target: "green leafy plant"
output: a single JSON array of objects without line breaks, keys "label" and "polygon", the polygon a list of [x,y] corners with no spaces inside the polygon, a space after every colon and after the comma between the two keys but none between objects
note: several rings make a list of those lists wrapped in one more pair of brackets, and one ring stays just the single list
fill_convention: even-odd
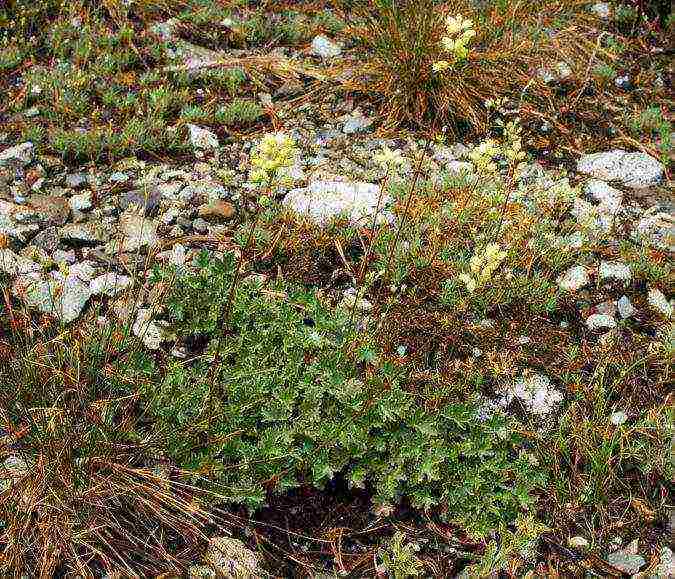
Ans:
[{"label": "green leafy plant", "polygon": [[[170,455],[180,466],[206,475],[224,495],[251,505],[260,505],[269,489],[279,493],[305,482],[321,486],[343,471],[354,485],[373,484],[378,503],[392,503],[407,495],[417,505],[425,508],[442,503],[448,519],[466,521],[478,533],[494,518],[509,520],[528,505],[528,466],[513,454],[519,440],[499,415],[482,422],[471,402],[434,401],[431,391],[423,395],[432,410],[417,402],[418,394],[406,390],[404,373],[374,354],[362,357],[372,346],[357,343],[349,327],[350,311],[331,309],[313,292],[278,284],[263,288],[257,281],[245,281],[237,288],[225,328],[220,326],[220,312],[233,281],[235,262],[230,254],[221,261],[202,256],[198,272],[181,277],[169,297],[168,310],[174,330],[181,339],[210,345],[192,364],[174,363],[162,381],[141,390],[153,409],[153,422],[162,430],[176,433],[168,445]],[[214,368],[210,358],[220,339],[222,364]],[[359,363],[367,365],[365,376],[358,371]]]}]

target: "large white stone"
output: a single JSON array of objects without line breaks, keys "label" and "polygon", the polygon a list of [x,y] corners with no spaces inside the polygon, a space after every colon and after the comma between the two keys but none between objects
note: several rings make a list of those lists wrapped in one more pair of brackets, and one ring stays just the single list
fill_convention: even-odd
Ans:
[{"label": "large white stone", "polygon": [[584,191],[591,199],[599,204],[598,208],[600,212],[605,212],[614,215],[620,210],[623,198],[622,192],[609,185],[604,181],[597,179],[591,179],[585,184]]},{"label": "large white stone", "polygon": [[72,322],[80,316],[87,302],[91,296],[86,268],[73,267],[66,277],[59,272],[52,272],[49,278],[45,278],[35,273],[23,275],[16,278],[12,287],[12,293],[30,308],[55,316],[65,323]]},{"label": "large white stone", "polygon": [[590,330],[595,331],[606,329],[611,329],[616,327],[616,322],[613,316],[608,314],[602,313],[597,313],[589,316],[586,320],[586,325]]},{"label": "large white stone", "polygon": [[133,281],[130,277],[118,274],[114,272],[108,272],[97,277],[90,282],[90,288],[92,295],[97,295],[102,294],[110,297],[114,297],[132,285]]},{"label": "large white stone", "polygon": [[0,249],[0,271],[10,275],[22,274],[39,271],[40,267],[37,263],[13,252],[11,249],[5,248]]},{"label": "large white stone", "polygon": [[376,219],[376,223],[393,222],[393,215],[387,208],[391,201],[390,195],[381,192],[379,185],[361,182],[352,182],[318,181],[311,184],[307,187],[291,190],[285,197],[283,202],[285,206],[299,214],[306,215],[319,224],[324,225],[334,218],[344,216],[352,222],[366,225],[372,221],[379,203]]},{"label": "large white stone", "polygon": [[619,149],[610,151],[585,155],[578,161],[577,166],[578,171],[606,181],[617,181],[628,187],[641,188],[657,185],[663,180],[665,166],[656,159],[642,152],[629,152]]},{"label": "large white stone", "polygon": [[154,245],[158,239],[157,234],[158,222],[148,218],[141,212],[133,210],[128,210],[121,216],[119,231],[120,239],[120,243],[115,245],[114,249],[119,248],[123,252],[133,252],[145,247]]},{"label": "large white stone", "polygon": [[660,290],[653,288],[649,290],[647,298],[649,305],[656,310],[663,316],[669,319],[672,315],[672,311],[673,307],[664,294]]}]

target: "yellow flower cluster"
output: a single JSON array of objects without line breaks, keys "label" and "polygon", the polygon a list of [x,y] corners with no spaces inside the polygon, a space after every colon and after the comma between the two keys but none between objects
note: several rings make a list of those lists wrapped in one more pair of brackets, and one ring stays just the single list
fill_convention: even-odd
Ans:
[{"label": "yellow flower cluster", "polygon": [[499,168],[495,158],[501,156],[505,157],[511,170],[515,179],[519,178],[526,166],[525,160],[526,156],[522,144],[522,131],[521,127],[517,121],[512,121],[508,123],[497,123],[503,127],[504,135],[504,143],[501,145],[492,139],[488,139],[472,149],[468,156],[471,160],[479,173],[495,174]]},{"label": "yellow flower cluster", "polygon": [[[461,61],[467,58],[469,51],[468,45],[477,34],[473,27],[473,22],[469,19],[465,19],[460,13],[456,16],[448,16],[446,19],[446,35],[441,38],[441,45],[444,51],[452,54],[455,62]],[[434,63],[432,66],[434,72],[438,72],[446,70],[452,66],[452,62],[445,60],[441,60]]]},{"label": "yellow flower cluster", "polygon": [[474,163],[477,171],[481,173],[496,173],[498,170],[498,166],[494,159],[500,154],[500,148],[496,141],[488,139],[472,149],[469,155],[470,160]]},{"label": "yellow flower cluster", "polygon": [[282,133],[271,133],[264,136],[262,140],[255,148],[251,155],[251,164],[252,168],[249,177],[250,181],[254,183],[264,183],[271,184],[278,176],[280,170],[284,168],[288,168],[292,166],[296,157],[298,150],[292,138]]},{"label": "yellow flower cluster", "polygon": [[468,291],[473,293],[476,289],[485,285],[492,277],[503,261],[507,257],[507,253],[500,248],[499,244],[495,243],[489,243],[481,254],[474,254],[470,260],[470,273],[461,274],[458,279],[465,284]]},{"label": "yellow flower cluster", "polygon": [[405,160],[398,149],[393,151],[385,145],[381,150],[381,151],[373,156],[373,160],[383,169],[388,171],[392,171],[403,164]]},{"label": "yellow flower cluster", "polygon": [[508,161],[512,169],[514,178],[518,178],[526,166],[525,160],[526,155],[522,147],[522,129],[520,125],[517,121],[511,121],[504,126],[506,141],[506,146],[504,149],[504,154]]}]

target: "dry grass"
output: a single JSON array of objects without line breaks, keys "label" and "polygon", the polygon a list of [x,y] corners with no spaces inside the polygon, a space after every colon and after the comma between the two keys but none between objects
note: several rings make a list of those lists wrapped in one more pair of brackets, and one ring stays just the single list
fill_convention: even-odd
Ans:
[{"label": "dry grass", "polygon": [[124,377],[120,366],[133,366],[134,349],[123,346],[123,330],[110,337],[91,328],[57,331],[45,323],[42,328],[7,302],[0,335],[2,349],[0,407],[0,518],[5,524],[0,530],[0,575],[16,578],[28,571],[32,576],[50,578],[61,572],[86,577],[98,572],[121,572],[128,576],[149,576],[168,571],[177,572],[196,559],[206,540],[204,529],[218,519],[200,505],[204,493],[188,485],[186,475],[154,459],[154,449],[161,448],[161,437],[139,437],[135,432],[143,409],[137,406],[137,393],[131,386],[125,394],[124,384],[142,384],[142,375]]}]

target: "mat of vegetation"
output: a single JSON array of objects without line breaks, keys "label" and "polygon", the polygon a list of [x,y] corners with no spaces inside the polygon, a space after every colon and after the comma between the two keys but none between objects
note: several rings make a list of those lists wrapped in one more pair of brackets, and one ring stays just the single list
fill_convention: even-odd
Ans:
[{"label": "mat of vegetation", "polygon": [[0,14],[0,239],[0,574],[12,577],[423,577],[671,576],[673,513],[673,216],[667,35],[673,19],[661,3],[559,3],[359,0],[328,2],[9,0]]}]

